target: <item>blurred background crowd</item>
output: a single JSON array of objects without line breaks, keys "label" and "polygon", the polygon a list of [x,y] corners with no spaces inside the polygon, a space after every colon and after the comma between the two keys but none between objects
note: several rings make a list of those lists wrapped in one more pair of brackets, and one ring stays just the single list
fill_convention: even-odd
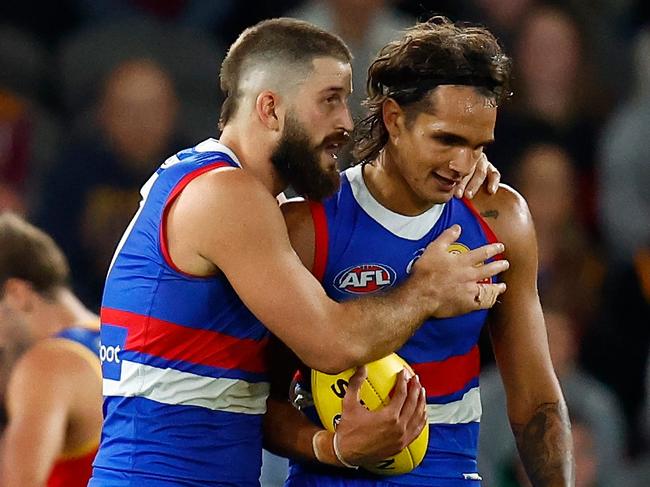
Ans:
[{"label": "blurred background crowd", "polygon": [[[221,100],[217,74],[226,49],[242,29],[262,19],[281,15],[303,18],[340,35],[355,53],[352,109],[358,118],[363,112],[366,69],[374,54],[404,28],[435,13],[487,25],[500,39],[515,61],[514,97],[500,109],[494,145],[487,152],[504,179],[526,196],[537,227],[540,260],[539,289],[545,311],[552,355],[573,419],[579,487],[650,486],[650,378],[648,361],[650,326],[650,8],[647,0],[274,0],[60,0],[56,2],[21,0],[0,5],[0,210],[12,208],[49,232],[63,248],[71,261],[75,290],[91,308],[99,306],[104,279],[114,248],[137,207],[140,186],[167,155],[210,137],[218,137],[217,123]],[[504,410],[504,396],[486,338],[483,348],[484,372],[481,384],[484,406],[481,442],[481,471],[487,487],[525,486]]]}]

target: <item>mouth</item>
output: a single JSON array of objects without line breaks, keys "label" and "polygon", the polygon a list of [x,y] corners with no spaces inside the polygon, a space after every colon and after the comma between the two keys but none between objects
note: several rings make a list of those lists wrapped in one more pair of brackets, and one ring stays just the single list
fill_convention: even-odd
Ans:
[{"label": "mouth", "polygon": [[442,190],[446,192],[450,192],[454,190],[457,185],[461,182],[461,178],[448,178],[432,171],[432,176],[437,182],[439,186]]},{"label": "mouth", "polygon": [[322,146],[324,151],[330,158],[335,164],[341,149],[346,145],[349,140],[349,135],[346,133],[337,133],[337,134],[326,138]]},{"label": "mouth", "polygon": [[338,159],[338,154],[342,145],[343,144],[337,143],[332,143],[325,145],[325,146],[323,150],[327,154],[335,161]]}]

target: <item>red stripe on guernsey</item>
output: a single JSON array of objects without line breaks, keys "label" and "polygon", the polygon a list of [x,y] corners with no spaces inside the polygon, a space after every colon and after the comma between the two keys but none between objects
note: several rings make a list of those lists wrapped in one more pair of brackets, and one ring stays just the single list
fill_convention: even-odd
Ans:
[{"label": "red stripe on guernsey", "polygon": [[92,464],[97,452],[96,448],[90,452],[80,457],[71,459],[65,459],[58,462],[54,465],[47,482],[47,487],[86,487],[91,476],[92,472]]},{"label": "red stripe on guernsey", "polygon": [[125,349],[153,355],[168,360],[179,360],[224,369],[237,369],[254,373],[262,373],[266,371],[265,358],[265,348],[268,341],[268,336],[258,341],[250,339],[240,339],[213,331],[197,329],[183,326],[166,321],[134,313],[107,308],[101,308],[101,322],[126,327],[128,331]]},{"label": "red stripe on guernsey", "polygon": [[[498,243],[499,239],[485,220],[475,207],[472,202],[468,199],[464,197],[462,200],[478,221],[483,230],[486,237],[489,243]],[[504,254],[498,254],[493,258],[496,260],[500,260],[504,258]]]},{"label": "red stripe on guernsey", "polygon": [[315,238],[314,247],[314,260],[312,268],[312,273],[318,280],[322,282],[326,268],[328,253],[328,231],[327,220],[324,207],[322,203],[312,202],[310,200],[309,205],[314,225]]},{"label": "red stripe on guernsey", "polygon": [[479,375],[480,367],[480,360],[479,349],[476,344],[469,352],[463,355],[450,357],[444,360],[417,364],[411,364],[411,366],[420,379],[420,382],[427,392],[427,396],[440,396],[452,394],[462,389],[471,380]]},{"label": "red stripe on guernsey", "polygon": [[160,226],[160,244],[162,255],[166,263],[175,271],[183,275],[190,277],[203,277],[193,275],[180,270],[174,263],[169,252],[167,241],[166,223],[169,210],[172,204],[187,185],[192,181],[203,174],[212,170],[222,167],[233,167],[226,162],[216,162],[211,164],[201,167],[185,175],[176,185],[168,197],[163,207],[163,211]]}]

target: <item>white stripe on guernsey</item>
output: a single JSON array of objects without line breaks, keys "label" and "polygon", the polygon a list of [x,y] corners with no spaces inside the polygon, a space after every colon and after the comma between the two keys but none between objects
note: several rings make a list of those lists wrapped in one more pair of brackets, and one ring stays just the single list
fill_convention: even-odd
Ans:
[{"label": "white stripe on guernsey", "polygon": [[236,379],[207,377],[167,368],[163,369],[124,360],[121,364],[121,381],[103,379],[103,396],[142,397],[162,403],[174,405],[197,406],[213,410],[250,414],[263,414],[266,410],[266,401],[269,390],[268,382],[252,383]]},{"label": "white stripe on guernsey", "polygon": [[480,391],[478,387],[475,387],[466,392],[461,400],[445,404],[427,404],[428,424],[457,424],[475,422],[480,421],[482,410],[480,399]]},{"label": "white stripe on guernsey", "polygon": [[346,176],[350,183],[354,198],[364,211],[372,218],[390,232],[400,237],[410,240],[419,240],[425,236],[437,222],[444,209],[445,204],[438,204],[418,216],[407,216],[396,213],[383,206],[372,196],[365,183],[362,172],[362,165],[358,164],[345,171]]}]

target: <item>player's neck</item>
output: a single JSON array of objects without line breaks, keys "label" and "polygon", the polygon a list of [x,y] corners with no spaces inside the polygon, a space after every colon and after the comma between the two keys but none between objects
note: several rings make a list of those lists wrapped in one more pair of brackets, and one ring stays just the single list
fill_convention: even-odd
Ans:
[{"label": "player's neck", "polygon": [[48,338],[67,328],[78,325],[82,325],[89,322],[99,321],[97,315],[88,310],[74,294],[67,288],[58,289],[53,299],[42,302],[41,318],[38,319],[39,322],[35,328],[34,335],[36,339]]},{"label": "player's neck", "polygon": [[376,160],[364,166],[363,175],[365,183],[370,193],[380,204],[393,212],[407,216],[418,216],[431,208],[435,203],[420,199],[412,190],[384,149]]},{"label": "player's neck", "polygon": [[271,145],[253,137],[249,134],[260,133],[253,128],[240,126],[240,124],[233,123],[228,125],[224,128],[219,140],[223,144],[233,151],[237,157],[243,168],[251,172],[255,177],[259,179],[269,192],[276,196],[286,188],[286,185],[281,179],[275,170],[271,161],[272,149]]}]

